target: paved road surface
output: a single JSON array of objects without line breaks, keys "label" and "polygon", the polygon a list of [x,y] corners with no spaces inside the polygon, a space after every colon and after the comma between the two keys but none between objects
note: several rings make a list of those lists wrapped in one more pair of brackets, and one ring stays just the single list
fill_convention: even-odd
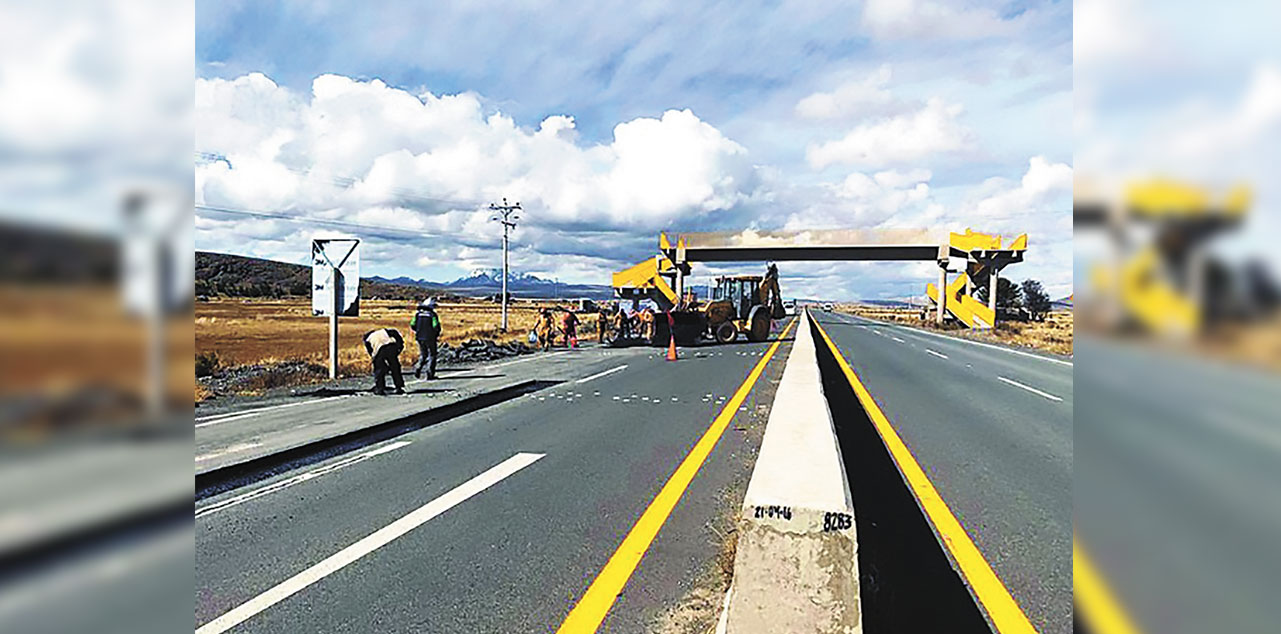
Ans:
[{"label": "paved road surface", "polygon": [[[544,632],[556,629],[678,464],[766,350],[766,344],[743,344],[686,350],[682,361],[668,364],[653,348],[615,352],[602,364],[598,351],[580,351],[584,362],[553,373],[559,385],[307,467],[308,479],[289,473],[200,501],[196,522],[196,624],[205,624],[337,553],[364,555],[256,614],[233,631],[276,632]],[[661,533],[606,621],[604,631],[645,631],[661,608],[675,604],[715,555],[718,540],[705,528],[725,502],[718,499],[728,482],[746,476],[754,450],[742,426],[763,424],[772,389],[787,349],[785,344]]]},{"label": "paved road surface", "polygon": [[1046,634],[1072,631],[1073,368],[1069,360],[994,347],[842,314],[817,311],[813,313],[862,380],[965,529],[1036,628]]},{"label": "paved road surface", "polygon": [[1281,546],[1281,379],[1200,360],[1081,337],[1077,342],[1077,393],[1076,516],[1079,541],[1137,625],[1145,632],[1276,632],[1281,621]]},{"label": "paved road surface", "polygon": [[518,385],[532,379],[561,380],[586,376],[626,364],[625,360],[642,352],[636,349],[612,350],[590,347],[574,351],[561,350],[479,365],[475,367],[441,369],[438,380],[428,381],[407,376],[406,395],[377,396],[368,392],[369,377],[345,380],[337,387],[310,388],[256,402],[236,398],[230,407],[219,404],[201,409],[195,420],[195,471],[201,473],[274,453],[425,410],[455,403],[476,395]]}]

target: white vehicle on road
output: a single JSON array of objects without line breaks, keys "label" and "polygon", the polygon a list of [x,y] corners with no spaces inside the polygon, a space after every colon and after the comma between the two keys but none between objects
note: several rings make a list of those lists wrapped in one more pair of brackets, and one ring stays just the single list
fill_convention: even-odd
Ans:
[{"label": "white vehicle on road", "polygon": [[787,316],[792,316],[796,315],[797,309],[797,305],[796,300],[792,299],[787,299],[789,300],[784,300],[783,305]]},{"label": "white vehicle on road", "polygon": [[827,302],[822,304],[822,311],[830,312],[834,310],[833,303]]}]

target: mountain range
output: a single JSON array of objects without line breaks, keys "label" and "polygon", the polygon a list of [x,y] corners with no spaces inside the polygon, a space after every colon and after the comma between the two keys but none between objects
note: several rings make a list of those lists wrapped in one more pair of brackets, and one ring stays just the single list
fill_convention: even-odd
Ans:
[{"label": "mountain range", "polygon": [[[613,298],[613,290],[609,285],[571,284],[550,280],[526,273],[510,273],[508,279],[508,293],[514,297],[539,298],[587,298],[600,300]],[[478,269],[465,276],[449,282],[438,282],[422,279],[415,279],[403,276],[394,278],[370,277],[372,281],[419,287],[427,289],[440,289],[466,296],[485,296],[499,294],[502,288],[502,270],[492,269]]]},{"label": "mountain range", "polygon": [[[196,296],[275,297],[306,296],[310,294],[311,268],[302,265],[221,253],[196,252]],[[457,296],[486,297],[501,293],[501,271],[477,270],[468,275],[449,282],[438,282],[407,277],[386,278],[379,276],[361,277],[361,296],[366,298],[411,299],[422,296],[425,289],[442,298]],[[509,278],[508,292],[512,297],[535,298],[589,298],[599,300],[613,298],[612,288],[606,285],[565,284],[528,274],[512,274]]]}]

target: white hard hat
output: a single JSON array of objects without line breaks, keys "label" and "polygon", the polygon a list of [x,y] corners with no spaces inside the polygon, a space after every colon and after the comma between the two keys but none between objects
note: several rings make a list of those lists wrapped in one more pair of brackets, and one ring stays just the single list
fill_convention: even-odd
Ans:
[{"label": "white hard hat", "polygon": [[426,308],[434,308],[436,305],[436,299],[433,297],[429,297],[421,302],[420,306]]}]

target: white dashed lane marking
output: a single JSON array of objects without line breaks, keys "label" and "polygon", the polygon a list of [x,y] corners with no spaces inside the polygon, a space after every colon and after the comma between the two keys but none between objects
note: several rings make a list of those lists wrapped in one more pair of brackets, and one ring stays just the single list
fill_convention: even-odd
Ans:
[{"label": "white dashed lane marking", "polygon": [[1007,378],[998,376],[997,379],[1008,384],[1036,394],[1053,401],[1060,402],[1064,400],[1057,396]]}]

